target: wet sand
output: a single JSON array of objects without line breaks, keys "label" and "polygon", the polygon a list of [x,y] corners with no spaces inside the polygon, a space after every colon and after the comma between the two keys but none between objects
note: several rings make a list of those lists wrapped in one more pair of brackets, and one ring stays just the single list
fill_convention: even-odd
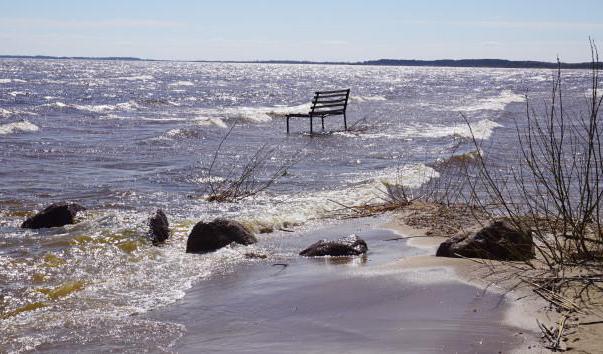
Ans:
[{"label": "wet sand", "polygon": [[[176,304],[146,316],[185,325],[186,331],[171,349],[179,353],[202,352],[249,353],[432,353],[436,352],[483,353],[509,352],[519,348],[527,348],[527,331],[504,321],[510,305],[503,295],[485,291],[460,279],[452,267],[431,265],[426,267],[402,266],[404,260],[425,258],[428,250],[407,245],[407,241],[385,241],[400,235],[379,225],[383,223],[383,218],[357,220],[302,233],[261,236],[259,242],[267,244],[273,253],[269,258],[238,266],[223,274],[218,274],[199,282]],[[295,255],[299,250],[321,238],[335,238],[355,232],[369,244],[369,253],[363,258],[328,258],[306,259]]]}]

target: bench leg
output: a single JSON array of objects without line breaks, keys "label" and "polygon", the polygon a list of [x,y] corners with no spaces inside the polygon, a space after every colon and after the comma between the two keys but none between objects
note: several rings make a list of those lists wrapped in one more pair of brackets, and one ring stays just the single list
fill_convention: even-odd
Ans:
[{"label": "bench leg", "polygon": [[289,134],[289,117],[286,117],[286,126],[287,134]]},{"label": "bench leg", "polygon": [[344,118],[344,128],[346,132],[347,130],[347,122],[346,115],[345,113],[343,114]]},{"label": "bench leg", "polygon": [[325,128],[324,125],[324,117],[321,117],[322,128],[323,132]]},{"label": "bench leg", "polygon": [[313,133],[313,119],[314,118],[310,117],[310,135],[314,134]]}]

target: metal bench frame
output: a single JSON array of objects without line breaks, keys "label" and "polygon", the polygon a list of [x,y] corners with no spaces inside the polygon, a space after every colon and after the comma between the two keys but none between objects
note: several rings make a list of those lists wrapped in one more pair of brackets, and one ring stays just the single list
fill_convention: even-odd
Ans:
[{"label": "metal bench frame", "polygon": [[344,127],[347,132],[347,125],[346,110],[350,93],[350,89],[343,90],[321,91],[316,91],[314,97],[312,100],[312,106],[310,111],[305,114],[287,114],[286,117],[287,135],[290,131],[289,126],[289,118],[310,118],[310,134],[313,135],[313,118],[316,117],[321,118],[322,128],[324,131],[324,118],[328,116],[334,116],[343,115],[344,121]]}]

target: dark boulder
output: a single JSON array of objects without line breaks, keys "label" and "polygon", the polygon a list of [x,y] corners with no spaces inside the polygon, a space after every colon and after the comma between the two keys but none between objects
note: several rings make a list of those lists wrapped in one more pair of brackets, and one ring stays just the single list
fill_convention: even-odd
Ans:
[{"label": "dark boulder", "polygon": [[254,235],[249,232],[245,227],[236,221],[218,218],[211,222],[200,222],[195,225],[188,237],[186,253],[205,253],[214,251],[226,246],[234,242],[239,244],[246,245],[255,244],[257,240]]},{"label": "dark boulder", "polygon": [[42,228],[58,227],[70,224],[74,224],[77,212],[85,210],[84,206],[74,203],[66,203],[62,202],[60,203],[55,203],[50,205],[43,210],[28,218],[22,223],[21,228],[37,229]]},{"label": "dark boulder", "polygon": [[169,237],[169,225],[167,217],[164,212],[160,209],[158,209],[155,214],[155,215],[150,218],[148,223],[150,228],[149,232],[149,236],[154,245],[157,245],[166,241]]},{"label": "dark boulder", "polygon": [[456,235],[443,242],[439,247],[436,253],[437,257],[460,257],[477,258],[510,261],[519,261],[534,258],[535,254],[534,250],[534,246],[531,233],[526,233],[518,230],[509,223],[505,221],[496,221],[485,227],[473,234]]},{"label": "dark boulder", "polygon": [[368,249],[366,242],[355,235],[350,235],[334,241],[321,240],[311,245],[299,253],[302,256],[310,257],[325,256],[357,256],[366,253]]}]

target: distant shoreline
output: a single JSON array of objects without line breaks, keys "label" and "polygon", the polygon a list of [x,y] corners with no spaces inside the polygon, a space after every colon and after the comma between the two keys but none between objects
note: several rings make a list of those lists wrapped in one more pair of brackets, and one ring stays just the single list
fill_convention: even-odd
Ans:
[{"label": "distant shoreline", "polygon": [[[0,55],[0,59],[34,59],[57,60],[95,60],[118,61],[154,61],[177,62],[225,63],[264,64],[303,64],[308,65],[317,64],[321,65],[380,66],[405,66],[428,67],[455,67],[468,68],[472,67],[485,68],[506,68],[529,69],[555,69],[559,67],[563,69],[593,69],[593,62],[571,63],[561,63],[537,61],[517,61],[501,59],[446,59],[432,60],[384,59],[350,62],[311,61],[283,60],[228,61],[229,60],[171,60],[149,59],[133,57],[110,57],[52,56],[38,55],[34,56],[20,55]],[[598,69],[603,69],[603,63],[597,63]]]}]

